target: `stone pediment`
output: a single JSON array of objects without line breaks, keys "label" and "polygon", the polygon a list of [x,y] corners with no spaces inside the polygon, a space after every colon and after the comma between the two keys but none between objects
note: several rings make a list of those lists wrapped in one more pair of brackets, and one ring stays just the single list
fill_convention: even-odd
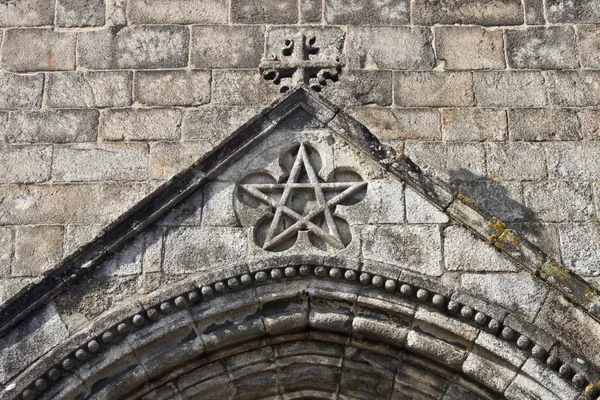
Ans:
[{"label": "stone pediment", "polygon": [[[58,368],[71,370],[90,358],[90,343],[109,346],[114,335],[127,336],[132,329],[139,329],[197,301],[265,282],[308,277],[331,281],[329,288],[318,286],[302,289],[311,296],[329,290],[352,296],[363,286],[411,299],[408,321],[421,303],[456,316],[469,340],[460,349],[474,346],[493,353],[508,346],[510,355],[499,356],[512,372],[527,364],[529,376],[539,375],[537,384],[545,386],[537,359],[549,363],[551,369],[560,370],[566,386],[546,393],[563,391],[573,398],[584,391],[586,385],[598,381],[599,354],[590,354],[597,332],[588,340],[577,334],[560,342],[554,308],[547,298],[575,313],[566,319],[582,321],[580,326],[593,326],[600,317],[600,297],[596,290],[459,193],[421,171],[412,161],[379,142],[368,129],[302,84],[284,94],[280,100],[261,112],[203,157],[155,191],[35,283],[30,285],[0,307],[0,331],[8,342],[19,323],[26,324],[51,304],[70,332],[93,332],[94,340],[86,337],[84,357],[80,343],[67,351]],[[514,376],[493,379],[480,372],[476,355],[459,355],[451,366],[486,385],[482,397],[506,391]],[[416,353],[434,357],[416,333],[400,339]],[[380,329],[356,327],[357,331],[374,340],[393,342],[394,334],[372,333]],[[22,380],[13,387],[31,391],[31,381]],[[140,296],[132,286],[148,286]],[[35,358],[23,362],[20,372],[34,362]],[[421,315],[424,326],[434,323]],[[590,361],[578,365],[577,356]],[[513,396],[518,396],[518,386],[512,386]],[[115,316],[101,320],[116,309]],[[535,361],[523,364],[531,355]],[[5,364],[4,372],[14,367]],[[135,307],[127,302],[135,298]]]}]

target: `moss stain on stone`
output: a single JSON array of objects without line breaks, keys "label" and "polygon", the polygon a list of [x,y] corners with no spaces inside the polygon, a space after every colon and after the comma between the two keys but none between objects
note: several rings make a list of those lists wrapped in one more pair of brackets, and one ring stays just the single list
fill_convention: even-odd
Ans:
[{"label": "moss stain on stone", "polygon": [[549,260],[540,267],[544,272],[550,276],[555,277],[561,280],[571,279],[571,275],[567,269],[554,260]]}]

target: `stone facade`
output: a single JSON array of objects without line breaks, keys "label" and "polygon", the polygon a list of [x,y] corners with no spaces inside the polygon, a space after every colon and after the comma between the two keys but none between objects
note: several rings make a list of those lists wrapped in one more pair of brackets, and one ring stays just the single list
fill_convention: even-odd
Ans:
[{"label": "stone facade", "polygon": [[[336,0],[169,1],[136,0],[32,1],[0,3],[0,165],[5,167],[0,182],[0,336],[0,398],[195,398],[444,398],[594,398],[598,395],[600,330],[598,244],[600,94],[600,13],[593,0],[575,2],[522,0],[345,2]],[[320,91],[321,98],[308,94],[309,87]]]}]

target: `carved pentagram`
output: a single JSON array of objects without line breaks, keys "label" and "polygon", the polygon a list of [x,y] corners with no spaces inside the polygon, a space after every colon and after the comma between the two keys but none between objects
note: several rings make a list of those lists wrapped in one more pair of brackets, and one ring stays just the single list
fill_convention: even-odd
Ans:
[{"label": "carved pentagram", "polygon": [[[265,234],[258,244],[266,251],[276,251],[284,242],[295,241],[300,231],[308,231],[312,237],[334,249],[343,249],[347,244],[343,239],[338,228],[342,219],[334,215],[336,206],[343,204],[349,205],[361,200],[366,190],[367,182],[362,181],[358,174],[346,171],[341,177],[350,177],[354,179],[344,182],[336,179],[332,182],[325,182],[320,179],[309,157],[308,151],[317,152],[303,143],[300,143],[285,183],[248,183],[245,179],[239,184],[239,188],[244,196],[260,203],[267,205],[270,210],[267,220],[271,219]],[[245,203],[250,205],[251,201],[241,199]]]}]

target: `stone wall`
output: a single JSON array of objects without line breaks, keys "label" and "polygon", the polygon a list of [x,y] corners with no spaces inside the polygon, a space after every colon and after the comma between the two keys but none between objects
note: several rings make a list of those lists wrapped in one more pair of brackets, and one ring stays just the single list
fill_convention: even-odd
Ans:
[{"label": "stone wall", "polygon": [[313,26],[317,40],[328,35],[342,36],[346,65],[339,81],[323,89],[323,95],[355,116],[376,134],[500,218],[521,231],[571,269],[595,282],[600,274],[600,227],[597,216],[600,199],[600,22],[600,8],[595,0],[478,0],[390,0],[386,1],[296,0],[11,0],[0,2],[1,71],[0,80],[0,301],[5,300],[159,185],[201,155],[256,112],[279,96],[277,87],[262,80],[257,68],[263,55],[301,25]]}]

